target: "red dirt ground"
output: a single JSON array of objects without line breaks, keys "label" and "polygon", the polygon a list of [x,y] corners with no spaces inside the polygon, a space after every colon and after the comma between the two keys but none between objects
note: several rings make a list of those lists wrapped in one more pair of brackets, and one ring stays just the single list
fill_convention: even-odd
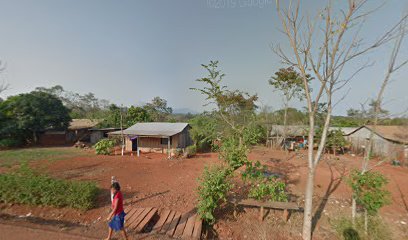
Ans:
[{"label": "red dirt ground", "polygon": [[[64,228],[76,229],[87,236],[100,238],[104,236],[106,231],[106,222],[103,221],[108,213],[110,201],[108,188],[111,176],[116,176],[120,182],[126,199],[125,203],[145,207],[149,206],[176,210],[184,213],[193,210],[196,204],[196,196],[197,179],[201,174],[205,166],[221,162],[216,153],[200,154],[196,158],[177,160],[167,160],[165,155],[159,154],[144,154],[140,157],[132,156],[101,156],[81,157],[53,162],[45,161],[36,162],[33,166],[40,168],[46,167],[49,174],[55,177],[68,179],[96,181],[105,192],[99,196],[98,208],[85,212],[69,209],[59,209],[48,207],[38,207],[0,204],[0,213],[16,216],[24,216],[30,213],[31,217],[41,219],[45,224],[54,223],[58,225],[65,222]],[[330,219],[337,216],[350,214],[350,189],[341,177],[347,175],[350,169],[361,167],[361,157],[353,157],[348,155],[340,156],[337,160],[329,155],[320,163],[316,178],[315,193],[315,205],[321,217],[318,222],[314,235],[316,239],[336,239],[335,235],[329,224]],[[224,210],[216,214],[221,218],[214,227],[214,231],[209,231],[208,236],[217,236],[221,239],[271,239],[270,234],[274,234],[274,239],[298,239],[301,231],[302,219],[301,213],[294,213],[287,224],[280,220],[280,213],[269,214],[263,223],[257,221],[258,213],[257,209],[247,209],[239,214],[237,219],[231,216],[231,210],[227,205]],[[301,205],[307,170],[306,159],[301,155],[305,153],[287,153],[262,147],[257,147],[251,151],[249,156],[251,160],[258,160],[269,166],[271,171],[281,174],[283,179],[287,182],[294,201]],[[408,223],[408,168],[394,167],[387,163],[376,168],[390,179],[388,188],[392,195],[392,204],[381,209],[381,215],[396,234],[396,239],[408,239],[408,226],[402,223]]]}]

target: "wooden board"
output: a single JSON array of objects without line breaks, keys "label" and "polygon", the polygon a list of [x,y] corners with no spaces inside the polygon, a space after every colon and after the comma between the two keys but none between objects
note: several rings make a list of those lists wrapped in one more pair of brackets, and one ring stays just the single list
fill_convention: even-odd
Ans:
[{"label": "wooden board", "polygon": [[160,233],[165,234],[169,228],[170,225],[175,215],[175,211],[171,211],[168,217],[161,230],[160,229]]},{"label": "wooden board", "polygon": [[195,222],[193,233],[192,235],[193,239],[200,239],[201,235],[202,227],[202,219],[198,216],[197,215]]},{"label": "wooden board", "polygon": [[167,235],[172,236],[173,236],[174,233],[181,217],[181,213],[176,212],[174,217],[166,233]]},{"label": "wooden board", "polygon": [[144,208],[142,212],[139,215],[129,226],[130,229],[132,229],[136,228],[139,224],[152,209],[151,207],[149,208]]},{"label": "wooden board", "polygon": [[166,210],[162,211],[159,215],[159,217],[160,217],[158,221],[153,228],[152,232],[155,233],[159,232],[163,226],[167,219],[170,213],[170,210]]},{"label": "wooden board", "polygon": [[140,232],[144,229],[154,216],[157,212],[157,209],[155,208],[153,208],[145,217],[139,224],[136,229],[136,232]]},{"label": "wooden board", "polygon": [[298,210],[300,210],[300,207],[294,202],[263,202],[251,199],[245,199],[247,200],[242,200],[236,203],[239,205],[252,206],[257,207],[261,207],[261,206],[266,208],[279,209]]},{"label": "wooden board", "polygon": [[126,213],[126,218],[130,220],[135,214],[137,211],[140,211],[140,208],[134,208],[130,209],[128,212],[124,212]]},{"label": "wooden board", "polygon": [[136,208],[132,211],[134,212],[131,212],[132,214],[128,219],[126,222],[126,227],[129,228],[130,226],[140,214],[144,209],[142,208]]},{"label": "wooden board", "polygon": [[191,216],[190,216],[187,222],[182,236],[183,238],[187,238],[187,239],[192,237],[193,232],[195,223],[196,216],[195,214]]},{"label": "wooden board", "polygon": [[188,219],[190,215],[187,213],[186,213],[182,215],[178,225],[176,228],[175,233],[172,235],[175,237],[181,237],[183,233]]}]

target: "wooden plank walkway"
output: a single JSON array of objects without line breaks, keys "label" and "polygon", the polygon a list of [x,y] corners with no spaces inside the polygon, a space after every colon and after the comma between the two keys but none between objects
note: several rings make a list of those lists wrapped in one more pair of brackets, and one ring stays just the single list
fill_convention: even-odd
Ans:
[{"label": "wooden plank walkway", "polygon": [[159,219],[153,228],[153,232],[156,233],[165,234],[172,237],[176,238],[189,239],[200,239],[201,235],[202,225],[202,220],[195,214],[190,214],[188,213],[184,214],[171,210],[164,210],[159,213]]},{"label": "wooden plank walkway", "polygon": [[126,229],[131,230],[133,230],[139,233],[142,232],[149,223],[154,217],[157,213],[158,210],[155,208],[134,208],[128,207],[125,211],[127,214],[125,218],[125,225]]},{"label": "wooden plank walkway", "polygon": [[[159,234],[165,234],[171,237],[177,238],[188,239],[200,239],[201,235],[202,227],[202,221],[197,214],[192,214],[188,213],[184,214],[171,210],[162,210],[158,213],[158,209],[149,207],[150,208],[133,208],[129,206],[125,209],[126,215],[126,220],[125,224],[127,229],[135,231],[139,233],[144,231],[151,221],[152,222],[155,218],[155,223],[151,230],[152,233]],[[154,217],[158,215],[158,219]]]}]

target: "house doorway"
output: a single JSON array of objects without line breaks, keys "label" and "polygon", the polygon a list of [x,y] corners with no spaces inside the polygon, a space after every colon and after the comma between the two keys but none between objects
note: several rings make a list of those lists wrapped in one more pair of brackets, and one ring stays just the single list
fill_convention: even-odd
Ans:
[{"label": "house doorway", "polygon": [[132,140],[132,151],[137,151],[138,149],[138,141],[137,137],[135,138],[130,139]]}]

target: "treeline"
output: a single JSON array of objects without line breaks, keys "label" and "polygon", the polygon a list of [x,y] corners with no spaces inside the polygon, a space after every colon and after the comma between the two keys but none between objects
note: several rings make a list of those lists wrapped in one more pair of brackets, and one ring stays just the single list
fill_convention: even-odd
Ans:
[{"label": "treeline", "polygon": [[[332,116],[331,126],[336,127],[358,127],[364,125],[368,125],[372,124],[372,116],[374,109],[373,105],[369,110],[362,110],[352,109],[352,108],[347,111],[347,116]],[[307,113],[304,109],[300,110],[295,108],[287,108],[287,125],[308,125],[309,122]],[[269,124],[284,125],[284,109],[280,109],[276,111],[270,111],[264,110],[259,113],[261,119]],[[408,125],[408,117],[391,117],[387,110],[382,110],[384,111],[378,122],[379,125]],[[323,125],[325,114],[324,105],[318,111],[316,120],[317,126]]]},{"label": "treeline", "polygon": [[[138,122],[189,122],[193,128],[191,134],[198,150],[213,148],[215,140],[220,139],[221,133],[225,133],[225,123],[221,124],[219,113],[207,112],[200,114],[175,114],[164,98],[156,97],[149,102],[141,106],[120,106],[103,99],[97,98],[93,93],[81,94],[65,90],[62,86],[58,85],[50,88],[40,87],[31,92],[9,97],[5,100],[0,101],[0,147],[10,147],[36,143],[40,132],[46,130],[66,130],[72,118],[91,119],[103,119],[98,128],[110,127],[119,128],[121,125],[126,128]],[[266,138],[268,126],[273,124],[280,125],[304,125],[308,124],[308,115],[305,109],[290,108],[271,111],[266,108],[261,110],[255,105],[256,99],[248,97],[241,93],[232,91],[228,93],[228,109],[223,110],[235,113],[240,112],[234,121],[239,123],[243,121],[252,124],[245,124],[251,127],[241,133],[244,139],[254,142],[263,142]],[[346,116],[333,116],[331,125],[335,127],[355,127],[370,123],[376,102],[371,102],[368,109],[359,110],[355,109],[349,109]],[[408,118],[390,118],[387,110],[382,109],[379,124],[384,125],[408,125]],[[320,104],[317,111],[316,124],[319,125],[323,124],[325,116],[325,104]],[[243,117],[242,112],[246,113]]]},{"label": "treeline", "polygon": [[25,93],[9,97],[5,100],[0,101],[0,147],[13,147],[37,143],[39,133],[46,130],[66,130],[73,118],[90,119],[101,119],[103,120],[98,127],[120,127],[121,125],[126,128],[138,122],[148,122],[152,121],[161,122],[166,122],[187,121],[194,116],[191,114],[173,114],[172,108],[167,105],[167,101],[159,97],[155,97],[152,101],[141,106],[135,106],[125,107],[114,104],[106,100],[97,98],[93,93],[88,93],[83,95],[65,90],[62,86],[59,85],[49,88],[40,87],[29,93]]}]

